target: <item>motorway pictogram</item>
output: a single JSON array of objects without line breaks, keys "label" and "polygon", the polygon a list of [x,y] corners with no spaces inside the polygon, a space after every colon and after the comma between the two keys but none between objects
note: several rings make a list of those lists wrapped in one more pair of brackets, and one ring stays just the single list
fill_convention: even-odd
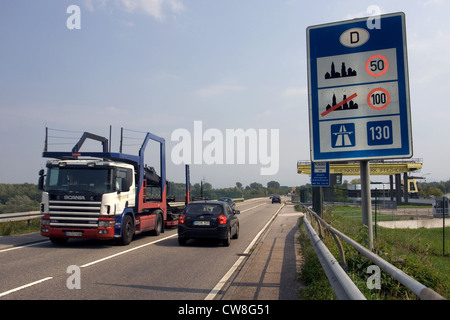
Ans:
[{"label": "motorway pictogram", "polygon": [[333,148],[350,147],[351,147],[355,146],[355,126],[352,122],[347,124],[336,124],[331,126],[331,130],[332,140],[331,138]]}]

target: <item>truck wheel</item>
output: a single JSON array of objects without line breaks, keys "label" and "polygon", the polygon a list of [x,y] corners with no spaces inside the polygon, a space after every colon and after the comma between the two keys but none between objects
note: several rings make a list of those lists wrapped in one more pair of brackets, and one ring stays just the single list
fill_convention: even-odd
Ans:
[{"label": "truck wheel", "polygon": [[128,245],[131,241],[133,237],[134,233],[134,229],[133,220],[128,214],[124,218],[122,225],[122,235],[120,239],[120,244],[124,245]]},{"label": "truck wheel", "polygon": [[156,216],[155,226],[155,230],[153,231],[153,235],[158,236],[160,235],[163,229],[163,223],[161,214],[157,213]]}]

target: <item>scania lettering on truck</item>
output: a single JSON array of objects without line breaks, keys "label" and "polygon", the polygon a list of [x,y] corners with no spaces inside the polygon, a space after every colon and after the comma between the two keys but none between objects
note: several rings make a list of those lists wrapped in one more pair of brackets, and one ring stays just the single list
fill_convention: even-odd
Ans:
[{"label": "scania lettering on truck", "polygon": [[[147,231],[157,235],[164,231],[165,226],[177,226],[178,216],[181,210],[176,207],[171,207],[167,200],[167,190],[165,156],[165,139],[147,132],[137,155],[118,153],[108,151],[108,139],[86,132],[70,152],[48,151],[48,129],[46,129],[46,140],[43,157],[53,159],[46,162],[47,172],[42,169],[40,173],[39,184],[42,194],[41,211],[43,215],[41,221],[41,234],[49,238],[54,243],[63,244],[70,238],[103,239],[115,239],[123,245],[129,245],[134,235]],[[157,141],[160,147],[160,176],[155,169],[144,164],[144,152],[149,140]],[[79,150],[87,138],[101,142],[102,152],[83,152]],[[189,185],[187,180],[186,193]],[[189,202],[188,196],[184,202]]]}]

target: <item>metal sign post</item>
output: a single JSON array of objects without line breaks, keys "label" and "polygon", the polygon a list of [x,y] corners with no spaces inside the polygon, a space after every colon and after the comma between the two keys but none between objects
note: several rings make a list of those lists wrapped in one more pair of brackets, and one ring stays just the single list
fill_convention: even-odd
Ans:
[{"label": "metal sign post", "polygon": [[311,162],[354,160],[360,161],[363,199],[363,220],[368,229],[368,241],[372,249],[372,223],[371,216],[369,160],[374,159],[401,158],[409,158],[413,156],[412,145],[407,57],[405,17],[404,13],[393,13],[379,16],[379,28],[373,28],[370,18],[364,18],[307,27],[308,80]]},{"label": "metal sign post", "polygon": [[370,166],[368,160],[360,161],[360,167],[361,187],[362,209],[362,221],[365,228],[364,233],[364,241],[371,251],[373,250],[373,225],[372,220],[371,201],[370,178]]},{"label": "metal sign post", "polygon": [[447,204],[447,210],[449,210],[448,207],[448,198],[444,196],[443,199],[443,203],[442,208],[443,214],[442,218],[443,218],[443,252],[443,256],[445,256],[445,222],[446,206]]}]

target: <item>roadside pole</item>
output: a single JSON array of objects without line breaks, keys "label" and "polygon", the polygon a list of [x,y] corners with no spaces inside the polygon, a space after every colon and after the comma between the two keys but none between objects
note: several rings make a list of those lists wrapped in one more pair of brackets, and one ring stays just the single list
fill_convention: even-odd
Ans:
[{"label": "roadside pole", "polygon": [[446,207],[448,199],[444,195],[443,200],[443,206],[442,204],[443,210],[443,228],[443,256],[445,256],[445,221]]},{"label": "roadside pole", "polygon": [[373,227],[371,205],[370,177],[370,166],[368,160],[360,161],[361,192],[362,202],[361,204],[362,210],[362,220],[365,234],[364,239],[365,244],[368,245],[370,250],[373,251]]}]

